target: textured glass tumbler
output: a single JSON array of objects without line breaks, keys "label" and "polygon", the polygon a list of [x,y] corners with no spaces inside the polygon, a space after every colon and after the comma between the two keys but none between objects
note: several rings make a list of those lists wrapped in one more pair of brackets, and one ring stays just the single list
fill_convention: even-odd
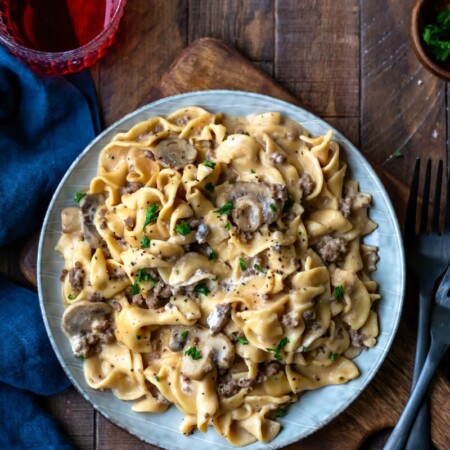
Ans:
[{"label": "textured glass tumbler", "polygon": [[29,65],[36,72],[48,74],[66,74],[76,72],[92,65],[105,54],[107,49],[113,43],[124,9],[126,0],[0,0],[0,45]]}]

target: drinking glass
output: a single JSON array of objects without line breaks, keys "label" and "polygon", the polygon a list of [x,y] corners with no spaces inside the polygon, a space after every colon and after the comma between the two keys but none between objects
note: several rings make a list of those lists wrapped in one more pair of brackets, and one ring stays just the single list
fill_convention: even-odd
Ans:
[{"label": "drinking glass", "polygon": [[0,0],[0,43],[10,52],[28,64],[31,68],[40,73],[53,74],[64,74],[76,72],[92,65],[105,54],[107,49],[113,43],[124,9],[126,0]]}]

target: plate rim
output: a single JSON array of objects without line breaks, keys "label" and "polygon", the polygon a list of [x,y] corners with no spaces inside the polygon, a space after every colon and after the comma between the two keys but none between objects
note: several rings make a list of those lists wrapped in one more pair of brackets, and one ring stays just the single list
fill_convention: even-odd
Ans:
[{"label": "plate rim", "polygon": [[381,355],[359,389],[355,389],[354,394],[342,405],[330,414],[313,429],[304,433],[301,438],[293,436],[275,444],[258,442],[251,445],[260,444],[263,448],[278,449],[302,440],[321,429],[348,408],[361,394],[373,380],[387,357],[399,328],[404,303],[406,279],[406,270],[405,255],[401,232],[398,219],[389,196],[384,186],[374,170],[361,151],[342,133],[324,119],[297,105],[277,98],[262,94],[237,90],[218,90],[194,91],[165,97],[140,107],[117,120],[95,137],[79,154],[66,171],[53,194],[46,211],[39,239],[37,262],[37,274],[39,303],[47,334],[59,362],[72,384],[88,403],[108,420],[135,437],[150,444],[169,449],[166,445],[156,440],[149,440],[131,431],[98,405],[78,383],[67,366],[52,333],[46,312],[44,302],[42,275],[42,253],[48,222],[56,201],[67,180],[83,157],[107,134],[122,123],[148,109],[156,107],[161,104],[175,102],[180,99],[197,98],[200,104],[203,96],[217,95],[222,96],[233,95],[264,100],[274,105],[278,104],[287,109],[293,108],[330,128],[339,135],[339,140],[343,142],[346,149],[350,148],[365,164],[365,168],[376,184],[387,208],[393,225],[401,262],[400,270],[401,278],[399,285],[399,305],[391,333]]}]

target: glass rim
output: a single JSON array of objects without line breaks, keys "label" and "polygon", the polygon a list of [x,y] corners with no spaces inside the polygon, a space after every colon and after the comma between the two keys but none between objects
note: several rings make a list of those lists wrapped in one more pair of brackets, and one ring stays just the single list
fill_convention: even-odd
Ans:
[{"label": "glass rim", "polygon": [[14,53],[27,59],[47,61],[64,60],[71,58],[75,58],[83,56],[84,54],[97,49],[100,43],[110,37],[111,31],[115,31],[114,25],[120,20],[123,14],[126,0],[118,0],[117,5],[107,25],[100,33],[87,43],[77,48],[61,52],[49,52],[37,50],[23,45],[13,39],[10,39],[11,34],[7,32],[5,23],[3,18],[4,16],[0,11],[0,44],[2,44]]}]

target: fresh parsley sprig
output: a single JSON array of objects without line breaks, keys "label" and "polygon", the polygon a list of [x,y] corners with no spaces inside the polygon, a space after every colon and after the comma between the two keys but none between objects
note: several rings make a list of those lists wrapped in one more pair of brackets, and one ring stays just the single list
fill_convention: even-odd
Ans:
[{"label": "fresh parsley sprig", "polygon": [[151,242],[151,241],[147,236],[143,236],[140,241],[141,249],[150,248]]},{"label": "fresh parsley sprig", "polygon": [[190,347],[187,351],[186,349],[185,354],[186,356],[190,356],[193,360],[198,360],[202,358],[202,354],[200,350],[198,350],[196,346],[192,346],[194,347]]},{"label": "fresh parsley sprig", "polygon": [[146,209],[146,216],[145,221],[143,227],[143,232],[145,230],[146,226],[156,221],[158,217],[160,208],[158,204],[156,203],[151,204],[153,205],[148,205]]},{"label": "fresh parsley sprig", "polygon": [[341,285],[337,285],[339,286],[335,286],[333,294],[333,297],[338,301],[342,299],[343,295],[343,286]]},{"label": "fresh parsley sprig", "polygon": [[224,203],[223,206],[214,211],[214,212],[218,214],[219,216],[223,214],[228,215],[230,214],[234,207],[233,203],[230,201],[228,201]]},{"label": "fresh parsley sprig", "polygon": [[245,337],[239,336],[237,337],[237,341],[241,343],[243,345],[248,345],[248,341]]},{"label": "fresh parsley sprig", "polygon": [[254,264],[254,269],[258,271],[259,272],[263,273],[267,273],[267,269],[266,269],[262,267],[258,264]]},{"label": "fresh parsley sprig", "polygon": [[182,221],[176,225],[175,226],[175,231],[182,236],[187,236],[192,231],[191,227],[188,222],[184,221]]},{"label": "fresh parsley sprig", "polygon": [[213,183],[211,182],[207,182],[205,185],[205,189],[210,192],[213,193],[215,189],[215,187]]},{"label": "fresh parsley sprig", "polygon": [[83,192],[76,192],[74,195],[74,199],[78,204],[87,194]]},{"label": "fresh parsley sprig", "polygon": [[267,351],[275,353],[274,354],[274,356],[276,360],[281,361],[282,359],[281,353],[280,353],[283,348],[284,347],[289,343],[290,343],[289,339],[287,337],[283,337],[277,346],[276,348],[266,348]]},{"label": "fresh parsley sprig", "polygon": [[150,281],[154,287],[157,284],[158,280],[153,277],[148,273],[146,272],[145,268],[141,268],[140,270],[139,268],[138,274],[133,285],[132,290],[132,295],[136,295],[140,293],[139,283],[142,281]]},{"label": "fresh parsley sprig", "polygon": [[436,60],[443,62],[449,58],[450,54],[450,10],[445,10],[438,14],[436,24],[427,24],[424,29],[422,37],[425,43],[427,44]]},{"label": "fresh parsley sprig", "polygon": [[210,168],[214,169],[214,168],[216,165],[216,163],[212,161],[208,160],[205,160],[203,163],[205,166]]},{"label": "fresh parsley sprig", "polygon": [[209,295],[210,291],[206,284],[201,283],[201,284],[196,285],[194,289],[196,293],[197,292],[200,293],[206,296]]}]

